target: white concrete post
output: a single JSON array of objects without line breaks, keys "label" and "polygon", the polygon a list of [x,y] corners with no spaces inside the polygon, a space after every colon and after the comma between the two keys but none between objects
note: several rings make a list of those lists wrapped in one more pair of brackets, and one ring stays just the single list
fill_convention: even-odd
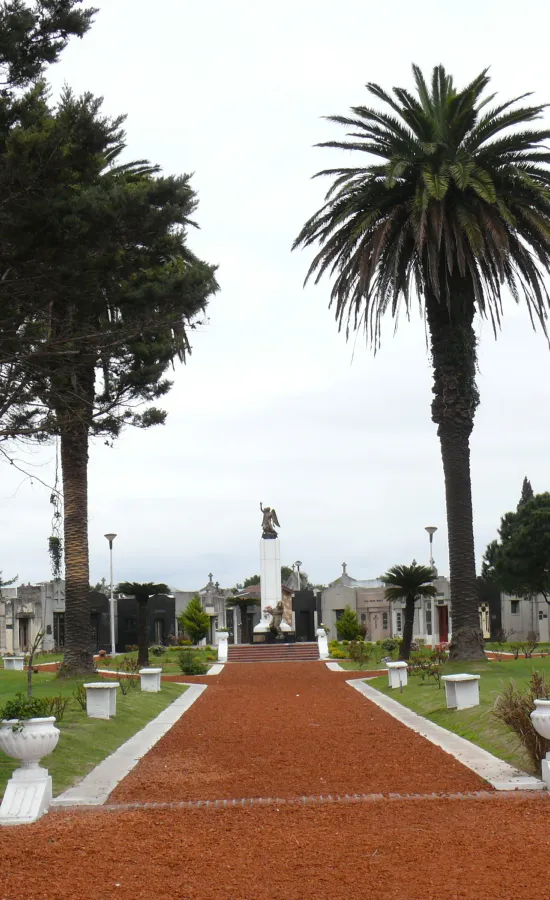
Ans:
[{"label": "white concrete post", "polygon": [[227,631],[217,631],[217,638],[218,642],[217,646],[218,652],[218,660],[220,663],[227,662],[228,656],[228,636],[229,636]]},{"label": "white concrete post", "polygon": [[106,719],[116,715],[116,689],[119,687],[118,682],[111,682],[105,681],[85,684],[87,704],[87,717]]},{"label": "white concrete post", "polygon": [[328,641],[327,634],[324,628],[318,628],[316,632],[319,652],[319,657],[321,660],[325,660],[329,658],[329,654]]},{"label": "white concrete post", "polygon": [[407,663],[403,661],[397,661],[395,662],[387,662],[386,665],[388,669],[388,679],[389,687],[393,689],[407,686],[408,680]]},{"label": "white concrete post", "polygon": [[144,668],[139,671],[142,692],[160,692],[161,688],[161,678],[162,668]]}]

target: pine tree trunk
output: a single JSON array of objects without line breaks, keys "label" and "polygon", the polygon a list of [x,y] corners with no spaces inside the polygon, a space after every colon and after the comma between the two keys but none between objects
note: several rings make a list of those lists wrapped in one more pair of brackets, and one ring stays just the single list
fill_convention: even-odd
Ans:
[{"label": "pine tree trunk", "polygon": [[138,651],[138,663],[145,668],[149,665],[148,645],[149,647],[147,624],[147,613],[148,603],[147,599],[143,600],[136,598],[137,602],[137,629]]},{"label": "pine tree trunk", "polygon": [[87,510],[88,490],[87,477],[88,455],[88,429],[85,423],[73,422],[70,427],[63,428],[60,437],[64,503],[65,610],[65,647],[62,674],[66,676],[93,672],[93,655],[91,643],[89,597],[88,515]]},{"label": "pine tree trunk", "polygon": [[445,481],[451,588],[452,640],[450,647],[450,659],[477,659],[485,657],[479,619],[475,563],[469,441],[479,397],[475,383],[476,361],[476,337],[473,327],[474,307],[470,286],[457,278],[451,285],[452,313],[433,297],[426,296],[427,317],[430,332],[434,378],[432,410],[432,419],[438,426]]},{"label": "pine tree trunk", "polygon": [[401,645],[400,654],[399,658],[402,660],[407,660],[410,658],[411,646],[413,635],[415,604],[415,598],[413,594],[406,597],[405,618],[403,632],[403,637]]}]

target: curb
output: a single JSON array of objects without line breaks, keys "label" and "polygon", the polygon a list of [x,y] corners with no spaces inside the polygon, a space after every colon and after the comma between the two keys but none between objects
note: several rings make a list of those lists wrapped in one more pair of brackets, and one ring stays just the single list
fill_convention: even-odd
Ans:
[{"label": "curb", "polygon": [[208,687],[203,684],[191,684],[185,692],[168,706],[163,711],[100,763],[76,785],[68,789],[52,800],[51,808],[73,806],[95,806],[105,804],[109,796],[119,783],[136,765],[139,761],[173,726]]},{"label": "curb", "polygon": [[361,680],[356,679],[345,682],[387,713],[452,756],[459,762],[485,780],[497,791],[543,791],[546,787],[544,782],[521,771],[462,737],[457,735],[421,716],[400,703],[383,694]]}]

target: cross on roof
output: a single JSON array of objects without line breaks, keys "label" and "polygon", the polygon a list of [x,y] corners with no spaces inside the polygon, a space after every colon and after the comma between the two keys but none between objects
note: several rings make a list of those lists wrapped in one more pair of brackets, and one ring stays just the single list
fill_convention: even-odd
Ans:
[{"label": "cross on roof", "polygon": [[344,575],[347,574],[347,563],[345,562],[342,563],[343,573]]}]

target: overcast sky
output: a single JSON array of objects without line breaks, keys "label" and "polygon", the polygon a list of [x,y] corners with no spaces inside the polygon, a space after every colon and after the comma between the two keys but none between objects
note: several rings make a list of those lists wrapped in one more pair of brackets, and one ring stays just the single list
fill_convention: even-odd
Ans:
[{"label": "overcast sky", "polygon": [[[336,578],[345,559],[354,578],[374,578],[394,563],[428,560],[426,525],[438,525],[434,556],[442,574],[448,567],[443,479],[437,435],[430,418],[431,376],[422,321],[402,322],[396,337],[389,322],[380,352],[374,359],[361,340],[346,344],[327,308],[328,283],[316,288],[302,286],[311,253],[289,251],[304,220],[320,205],[326,185],[309,177],[342,156],[312,145],[343,134],[320,118],[366,101],[366,81],[410,86],[412,61],[427,71],[442,61],[462,84],[490,65],[494,88],[504,99],[532,89],[540,101],[550,101],[547,42],[550,13],[540,1],[466,0],[459,7],[436,0],[384,4],[355,0],[281,0],[275,5],[256,0],[155,0],[96,0],[102,8],[90,33],[81,41],[73,41],[49,76],[57,93],[63,83],[104,96],[108,114],[127,113],[128,156],[158,162],[166,173],[193,172],[201,231],[190,235],[194,251],[219,267],[220,292],[210,304],[208,325],[195,335],[192,360],[176,373],[166,426],[143,432],[126,432],[112,450],[97,441],[90,457],[90,544],[92,580],[108,575],[107,531],[115,531],[115,579],[164,580],[175,588],[193,589],[204,585],[209,571],[225,587],[259,570],[260,500],[278,510],[282,563],[299,559],[316,584]],[[550,355],[543,337],[532,332],[526,312],[509,302],[502,334],[496,343],[488,326],[479,324],[481,401],[471,446],[477,558],[495,533],[501,515],[516,504],[525,473],[536,491],[549,490],[548,463],[550,447]],[[32,581],[50,578],[47,544],[51,511],[47,489],[31,483],[2,463],[1,567],[6,575]],[[25,456],[41,479],[52,482],[52,449]]]}]

